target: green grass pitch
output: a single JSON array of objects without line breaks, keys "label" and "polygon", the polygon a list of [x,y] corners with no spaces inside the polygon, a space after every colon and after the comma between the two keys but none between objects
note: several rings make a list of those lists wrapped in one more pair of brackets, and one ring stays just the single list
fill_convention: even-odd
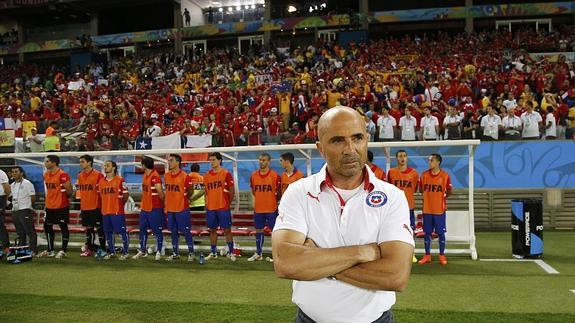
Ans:
[{"label": "green grass pitch", "polygon": [[[202,265],[182,261],[175,263],[155,262],[151,259],[121,262],[117,260],[101,261],[80,258],[78,250],[71,250],[67,259],[35,259],[29,263],[17,265],[0,264],[0,322],[151,322],[162,321],[179,322],[292,322],[296,308],[290,301],[291,281],[278,279],[273,272],[273,264],[265,262],[248,263],[246,255],[234,263],[222,258]],[[575,322],[575,293],[571,292],[575,287],[575,257],[573,251],[574,232],[545,232],[544,238],[545,248],[543,260],[561,273],[557,275],[549,275],[534,263],[494,262],[473,261],[467,257],[448,257],[449,264],[443,267],[435,263],[426,266],[414,265],[407,292],[399,293],[394,310],[397,322]],[[510,233],[480,233],[477,236],[479,258],[510,258]]]}]

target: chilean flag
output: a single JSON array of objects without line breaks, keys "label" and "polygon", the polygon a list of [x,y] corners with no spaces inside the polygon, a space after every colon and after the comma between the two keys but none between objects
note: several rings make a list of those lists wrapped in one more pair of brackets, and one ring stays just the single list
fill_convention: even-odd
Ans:
[{"label": "chilean flag", "polygon": [[138,150],[164,149],[177,149],[182,148],[181,137],[179,133],[174,133],[174,134],[163,136],[147,138],[143,137],[138,137],[136,141],[135,149]]}]

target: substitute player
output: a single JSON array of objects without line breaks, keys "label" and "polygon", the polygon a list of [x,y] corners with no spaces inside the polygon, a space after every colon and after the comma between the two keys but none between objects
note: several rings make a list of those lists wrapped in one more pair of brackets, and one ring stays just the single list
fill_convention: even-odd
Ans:
[{"label": "substitute player", "polygon": [[199,173],[200,167],[198,163],[193,163],[190,167],[190,171],[189,175],[191,179],[193,190],[193,194],[190,198],[190,211],[198,211],[205,212],[205,190],[203,180],[203,176]]},{"label": "substitute player", "polygon": [[191,179],[186,173],[180,169],[181,163],[181,157],[178,155],[170,155],[168,161],[169,172],[164,175],[165,191],[165,209],[168,219],[168,227],[171,232],[173,254],[165,259],[169,261],[180,259],[179,254],[179,232],[184,235],[188,248],[188,261],[195,261],[194,250],[194,245],[191,231],[191,221],[188,203],[188,196],[193,194]]},{"label": "substitute player", "polygon": [[98,183],[104,176],[98,171],[93,168],[93,157],[89,155],[82,155],[79,159],[79,163],[82,170],[78,175],[76,190],[76,196],[80,201],[81,218],[82,224],[86,229],[86,248],[81,254],[82,257],[91,257],[97,250],[95,243],[96,236],[99,241],[99,248],[105,251],[105,238],[102,225],[101,203],[98,191]]},{"label": "substitute player", "polygon": [[[47,155],[44,162],[47,171],[44,175],[44,179],[46,191],[45,204],[44,233],[45,232],[48,246],[46,250],[38,255],[40,257],[51,257],[62,258],[66,257],[67,248],[70,234],[68,226],[69,220],[69,198],[72,193],[72,187],[69,174],[68,174],[58,167],[60,160],[58,156],[54,155]],[[62,249],[55,255],[54,248],[54,241],[55,235],[53,227],[57,223],[62,233]]]},{"label": "substitute player", "polygon": [[374,156],[372,152],[368,150],[367,154],[368,158],[367,160],[367,164],[370,168],[376,177],[377,178],[381,180],[386,181],[386,175],[384,170],[375,164],[373,162]]},{"label": "substitute player", "polygon": [[[267,225],[272,231],[275,224],[277,214],[277,205],[280,186],[280,179],[277,173],[269,168],[271,157],[268,153],[264,153],[259,156],[259,170],[253,172],[250,179],[250,185],[252,192],[254,204],[254,226],[256,230],[256,252],[247,261],[259,261],[263,260],[262,253],[264,238],[263,228]],[[273,261],[269,256],[266,260]]]},{"label": "substitute player", "polygon": [[217,231],[218,227],[223,229],[226,237],[226,241],[228,248],[228,256],[232,262],[236,260],[233,250],[234,245],[231,230],[232,220],[230,206],[234,196],[234,182],[231,174],[225,169],[221,167],[222,157],[219,152],[209,153],[209,161],[212,169],[204,175],[204,185],[206,193],[206,219],[210,232],[211,253],[206,258],[206,260],[217,259]]},{"label": "substitute player", "polygon": [[[407,199],[410,211],[410,225],[413,231],[415,228],[415,214],[414,210],[415,206],[415,202],[414,193],[417,191],[419,179],[419,175],[416,170],[408,166],[408,153],[404,150],[398,150],[396,153],[397,167],[389,169],[387,176],[387,182],[391,183],[403,191]],[[414,254],[412,261],[417,263],[417,259]]]},{"label": "substitute player", "polygon": [[98,182],[98,189],[101,200],[101,209],[103,216],[103,226],[108,245],[108,254],[103,258],[107,260],[115,257],[115,238],[114,234],[121,234],[123,245],[122,255],[118,259],[123,260],[128,259],[129,240],[126,228],[124,205],[128,198],[128,191],[125,185],[123,178],[117,174],[117,164],[113,161],[105,161],[104,168],[105,177]]},{"label": "substitute player", "polygon": [[281,186],[280,197],[283,195],[289,185],[298,180],[304,177],[303,173],[298,169],[294,165],[294,154],[288,152],[281,155],[279,161],[280,159],[280,166],[285,170],[281,177]]},{"label": "substitute player", "polygon": [[446,215],[446,198],[452,194],[452,186],[449,175],[440,168],[442,157],[438,154],[431,154],[429,158],[429,169],[423,173],[420,179],[419,188],[423,195],[423,226],[425,234],[424,240],[425,246],[425,255],[419,262],[419,264],[431,263],[431,258],[430,249],[432,232],[435,231],[439,239],[439,263],[446,266],[447,262],[444,252],[445,251]]},{"label": "substitute player", "polygon": [[156,238],[156,243],[157,251],[155,257],[156,262],[161,259],[161,252],[163,245],[163,236],[162,232],[164,225],[164,215],[163,211],[164,193],[162,187],[162,182],[159,174],[154,168],[154,162],[150,157],[145,157],[140,161],[144,172],[142,180],[142,195],[140,207],[139,230],[139,236],[140,248],[137,254],[132,257],[132,259],[138,259],[148,257],[147,250],[148,230],[152,230]]}]

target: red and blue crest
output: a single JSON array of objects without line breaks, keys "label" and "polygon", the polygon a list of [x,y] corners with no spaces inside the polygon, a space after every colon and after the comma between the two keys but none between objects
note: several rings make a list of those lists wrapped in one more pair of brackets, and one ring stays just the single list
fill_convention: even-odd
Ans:
[{"label": "red and blue crest", "polygon": [[380,207],[386,204],[387,202],[387,198],[386,194],[380,191],[375,191],[370,193],[369,193],[366,198],[366,204],[371,207]]}]

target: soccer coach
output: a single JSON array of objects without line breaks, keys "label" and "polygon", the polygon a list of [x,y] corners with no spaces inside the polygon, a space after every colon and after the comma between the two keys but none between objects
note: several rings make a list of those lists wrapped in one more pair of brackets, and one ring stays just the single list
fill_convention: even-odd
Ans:
[{"label": "soccer coach", "polygon": [[272,237],[272,247],[276,274],[280,277],[294,280],[292,301],[299,307],[295,322],[394,322],[391,308],[395,302],[395,291],[401,291],[406,288],[410,273],[414,242],[410,226],[408,202],[403,192],[394,186],[378,179],[366,165],[368,137],[362,117],[353,109],[340,106],[328,110],[319,120],[317,148],[327,163],[319,173],[300,180],[289,186],[280,203],[279,213]]}]

